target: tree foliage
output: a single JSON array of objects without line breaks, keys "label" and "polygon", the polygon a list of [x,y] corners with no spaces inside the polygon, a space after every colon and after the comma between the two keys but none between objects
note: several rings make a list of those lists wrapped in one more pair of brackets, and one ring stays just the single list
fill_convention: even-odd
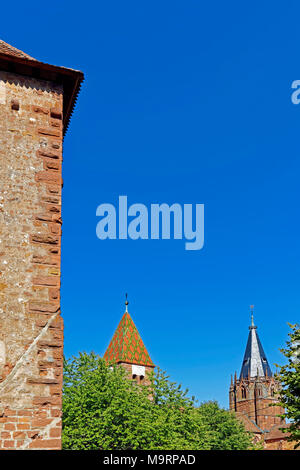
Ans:
[{"label": "tree foliage", "polygon": [[241,449],[251,448],[251,437],[233,414],[220,408],[216,402],[204,403],[197,407],[193,398],[189,398],[179,385],[169,380],[165,373],[159,370],[150,377],[151,386],[139,386],[133,381],[127,379],[125,369],[114,365],[108,366],[103,359],[95,354],[80,353],[78,357],[65,361],[63,400],[63,449],[89,449],[118,450],[139,449],[154,450]]},{"label": "tree foliage", "polygon": [[299,324],[293,325],[289,324],[292,330],[289,334],[290,340],[288,340],[286,349],[282,349],[280,350],[287,359],[288,361],[286,365],[280,367],[279,373],[276,374],[276,378],[281,382],[282,388],[279,393],[279,399],[281,404],[285,409],[285,413],[281,416],[290,420],[290,426],[287,428],[282,428],[283,432],[289,432],[290,436],[286,439],[296,442],[295,448],[300,447],[300,328]]}]

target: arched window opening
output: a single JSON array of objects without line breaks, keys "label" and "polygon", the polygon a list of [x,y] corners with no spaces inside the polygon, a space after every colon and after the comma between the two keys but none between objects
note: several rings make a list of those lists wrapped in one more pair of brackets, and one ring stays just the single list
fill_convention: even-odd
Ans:
[{"label": "arched window opening", "polygon": [[247,392],[245,387],[242,387],[242,397],[244,400],[247,396]]}]

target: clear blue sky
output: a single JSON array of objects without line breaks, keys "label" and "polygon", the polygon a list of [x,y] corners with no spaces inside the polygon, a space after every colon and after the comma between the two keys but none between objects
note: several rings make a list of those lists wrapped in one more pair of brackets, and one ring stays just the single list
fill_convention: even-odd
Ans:
[{"label": "clear blue sky", "polygon": [[[129,309],[154,362],[189,389],[200,400],[216,399],[227,408],[230,374],[240,368],[248,334],[249,304],[255,304],[255,318],[262,343],[271,365],[282,360],[279,348],[284,346],[289,329],[286,323],[299,321],[299,171],[300,107],[291,103],[291,82],[300,78],[300,55],[299,2],[293,1],[286,3],[253,1],[245,5],[240,2],[160,1],[145,2],[103,1],[52,1],[48,6],[34,0],[27,2],[2,3],[2,39],[42,61],[83,70],[86,77],[65,142],[64,157],[62,289],[62,312],[65,323],[65,355],[94,350],[102,355],[124,311],[124,293],[129,292]],[[103,202],[116,203],[118,195],[128,195],[129,203],[205,203],[205,247],[200,251],[184,251],[184,241],[101,241],[96,238],[96,207]]]}]

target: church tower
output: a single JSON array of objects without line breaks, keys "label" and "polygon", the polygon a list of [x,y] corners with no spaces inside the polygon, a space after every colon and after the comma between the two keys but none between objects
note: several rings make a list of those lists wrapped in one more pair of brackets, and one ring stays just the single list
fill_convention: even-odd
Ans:
[{"label": "church tower", "polygon": [[128,373],[129,378],[138,381],[136,383],[148,385],[150,384],[148,376],[155,367],[152,361],[140,335],[128,311],[128,307],[127,294],[126,297],[126,310],[114,334],[104,355],[104,359],[108,362],[112,362],[121,365]]},{"label": "church tower", "polygon": [[270,434],[270,431],[285,424],[283,420],[276,415],[284,413],[282,406],[269,406],[277,402],[276,394],[280,387],[273,375],[258,335],[257,328],[254,324],[252,309],[251,316],[251,324],[249,327],[249,334],[240,374],[238,379],[235,373],[234,380],[231,381],[229,394],[230,410],[235,411],[240,419],[244,422],[246,429],[257,434]]}]

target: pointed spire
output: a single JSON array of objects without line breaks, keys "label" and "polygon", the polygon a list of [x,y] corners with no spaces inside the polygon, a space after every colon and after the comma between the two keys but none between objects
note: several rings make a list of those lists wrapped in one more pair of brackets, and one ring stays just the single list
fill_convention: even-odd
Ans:
[{"label": "pointed spire", "polygon": [[266,376],[271,377],[272,373],[265,354],[259,339],[257,332],[257,326],[255,326],[253,312],[254,306],[252,305],[250,306],[251,318],[251,325],[249,326],[249,330],[248,340],[244,356],[240,375],[240,379],[245,378],[252,379],[250,378],[262,377]]},{"label": "pointed spire", "polygon": [[235,370],[234,378],[234,382],[236,385],[237,379],[237,374]]}]

